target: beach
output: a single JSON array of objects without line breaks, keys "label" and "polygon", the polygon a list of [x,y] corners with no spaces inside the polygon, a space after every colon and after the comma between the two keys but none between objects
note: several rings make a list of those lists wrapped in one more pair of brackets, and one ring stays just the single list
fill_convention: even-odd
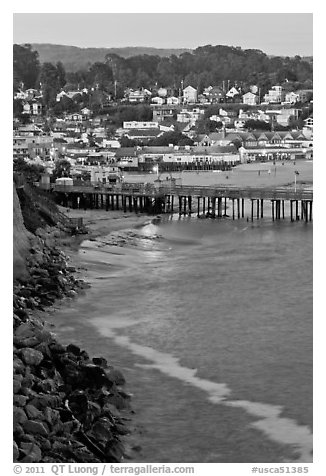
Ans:
[{"label": "beach", "polygon": [[[241,187],[289,187],[294,186],[295,176],[294,171],[300,172],[296,178],[297,186],[312,189],[313,175],[313,161],[309,160],[297,160],[297,161],[271,162],[262,163],[262,162],[243,164],[237,166],[228,171],[207,171],[203,172],[185,171],[171,174],[167,173],[162,173],[160,179],[164,182],[171,177],[176,178],[178,185],[236,186]],[[124,174],[124,180],[126,183],[153,182],[157,179],[157,175],[153,173],[145,175],[128,172]]]}]

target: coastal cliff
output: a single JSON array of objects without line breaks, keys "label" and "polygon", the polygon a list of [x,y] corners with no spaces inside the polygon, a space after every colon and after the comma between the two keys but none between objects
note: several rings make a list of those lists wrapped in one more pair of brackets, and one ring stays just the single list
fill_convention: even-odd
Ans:
[{"label": "coastal cliff", "polygon": [[120,462],[127,453],[122,437],[130,432],[124,423],[130,411],[130,397],[122,388],[125,382],[123,375],[102,357],[91,357],[76,345],[62,345],[48,327],[42,316],[43,311],[59,299],[72,298],[89,285],[75,276],[76,271],[60,248],[60,238],[69,233],[69,220],[51,203],[36,194],[27,186],[22,185],[17,191],[14,185],[13,216],[14,244],[13,264],[14,269],[13,324],[13,460],[20,462]]}]

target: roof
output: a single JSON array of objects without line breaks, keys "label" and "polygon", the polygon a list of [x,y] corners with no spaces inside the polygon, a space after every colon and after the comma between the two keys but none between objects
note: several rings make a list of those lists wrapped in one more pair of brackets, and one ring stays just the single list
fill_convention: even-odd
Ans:
[{"label": "roof", "polygon": [[208,147],[202,146],[198,146],[193,148],[193,152],[196,154],[214,154],[233,153],[237,153],[237,149],[234,145],[230,146],[218,146],[214,145],[212,146],[206,146]]},{"label": "roof", "polygon": [[130,129],[125,135],[129,136],[130,137],[137,137],[141,136],[146,137],[156,137],[163,132],[159,129],[155,128],[156,129],[153,128],[149,129]]},{"label": "roof", "polygon": [[127,157],[135,156],[139,155],[140,151],[140,149],[138,149],[135,147],[120,147],[122,148],[115,149],[115,157],[117,158],[124,157],[129,156]]}]

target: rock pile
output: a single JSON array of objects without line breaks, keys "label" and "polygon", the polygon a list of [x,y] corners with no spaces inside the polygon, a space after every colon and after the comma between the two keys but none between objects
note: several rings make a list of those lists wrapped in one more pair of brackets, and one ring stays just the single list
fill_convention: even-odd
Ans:
[{"label": "rock pile", "polygon": [[125,383],[122,374],[109,365],[104,358],[90,358],[88,354],[75,345],[62,346],[56,339],[55,335],[48,331],[43,321],[35,315],[35,310],[42,310],[59,298],[66,296],[72,296],[88,285],[73,276],[74,268],[70,266],[64,253],[42,238],[34,236],[27,262],[29,277],[17,279],[14,284],[13,323],[14,328],[13,337],[14,350],[13,373],[13,400],[14,406],[13,417],[14,423],[13,460],[20,462],[119,462],[124,457],[125,449],[121,437],[129,432],[124,422],[130,418],[121,415],[130,413],[130,396],[124,392],[121,386]]}]

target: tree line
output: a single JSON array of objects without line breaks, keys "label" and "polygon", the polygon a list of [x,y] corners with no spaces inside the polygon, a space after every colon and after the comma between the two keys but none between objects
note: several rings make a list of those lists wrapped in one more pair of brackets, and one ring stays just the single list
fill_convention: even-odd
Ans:
[{"label": "tree line", "polygon": [[168,87],[176,92],[181,88],[190,85],[197,88],[200,94],[208,85],[218,85],[226,89],[234,85],[244,91],[248,90],[249,85],[256,84],[261,90],[261,94],[265,94],[274,84],[285,84],[288,89],[312,88],[313,67],[311,63],[300,56],[291,57],[270,57],[258,49],[250,49],[244,50],[240,48],[220,45],[215,46],[209,45],[199,47],[192,52],[186,52],[178,56],[163,57],[146,54],[123,58],[115,54],[108,54],[103,62],[96,62],[87,69],[75,72],[66,72],[61,62],[54,64],[47,62],[41,64],[37,52],[32,50],[31,45],[20,45],[14,44],[13,51],[14,91],[23,83],[26,88],[42,87],[45,105],[54,106],[56,94],[63,88],[72,89],[93,88],[98,91],[102,91],[118,99],[122,98],[127,87],[155,89],[161,87]]}]

